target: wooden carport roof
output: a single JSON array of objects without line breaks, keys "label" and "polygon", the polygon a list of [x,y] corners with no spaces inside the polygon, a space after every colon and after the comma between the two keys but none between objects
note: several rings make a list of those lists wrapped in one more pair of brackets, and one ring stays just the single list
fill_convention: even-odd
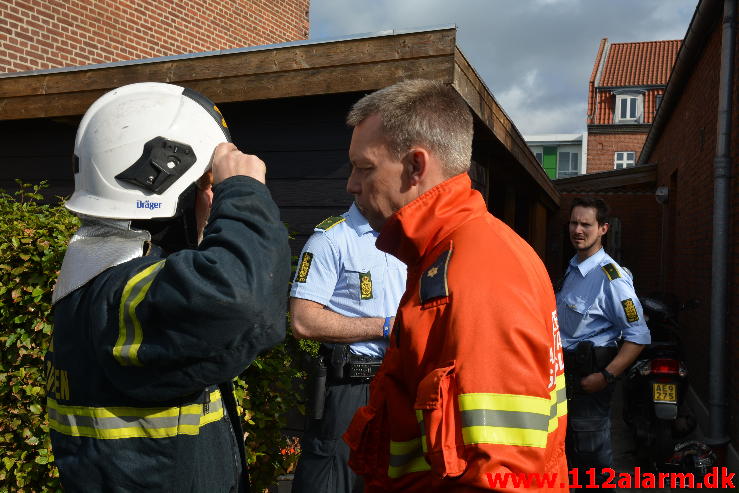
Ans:
[{"label": "wooden carport roof", "polygon": [[529,150],[521,135],[456,45],[456,30],[454,26],[413,32],[386,32],[334,41],[298,42],[98,65],[6,74],[0,74],[0,120],[79,116],[102,94],[118,86],[141,81],[169,82],[198,90],[219,104],[233,102],[375,90],[408,78],[428,78],[451,84],[465,100],[490,135],[485,137],[497,140],[508,152],[524,173],[536,183],[550,209],[558,207],[559,194]]},{"label": "wooden carport roof", "polygon": [[635,193],[639,192],[654,193],[657,175],[655,164],[643,164],[623,169],[582,175],[574,177],[559,179],[553,182],[559,192],[563,194],[580,193]]}]

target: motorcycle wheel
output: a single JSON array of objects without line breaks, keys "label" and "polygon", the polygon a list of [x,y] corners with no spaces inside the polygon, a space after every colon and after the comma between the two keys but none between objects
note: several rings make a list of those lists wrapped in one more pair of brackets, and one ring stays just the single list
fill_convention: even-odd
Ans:
[{"label": "motorcycle wheel", "polygon": [[674,443],[672,435],[672,421],[658,420],[656,421],[654,431],[655,435],[652,445],[652,458],[656,466],[661,467],[671,456],[674,449]]}]

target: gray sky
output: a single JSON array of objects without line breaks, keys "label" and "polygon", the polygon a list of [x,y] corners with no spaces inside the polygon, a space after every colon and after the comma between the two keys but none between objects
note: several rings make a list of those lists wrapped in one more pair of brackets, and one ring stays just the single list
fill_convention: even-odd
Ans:
[{"label": "gray sky", "polygon": [[606,37],[612,42],[652,41],[683,38],[698,2],[692,0],[310,0],[311,39],[335,38],[358,33],[368,33],[391,29],[409,30],[436,25],[456,24],[458,45],[506,112],[523,134],[552,133],[572,133],[584,131],[587,99],[587,86],[600,39]]}]

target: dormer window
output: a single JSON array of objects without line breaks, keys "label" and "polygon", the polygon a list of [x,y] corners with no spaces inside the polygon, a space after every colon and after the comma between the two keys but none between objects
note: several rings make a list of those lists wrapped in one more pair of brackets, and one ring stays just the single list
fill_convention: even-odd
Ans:
[{"label": "dormer window", "polygon": [[642,123],[643,103],[643,98],[642,94],[627,93],[629,94],[617,94],[614,115],[614,123],[618,124],[625,123]]}]

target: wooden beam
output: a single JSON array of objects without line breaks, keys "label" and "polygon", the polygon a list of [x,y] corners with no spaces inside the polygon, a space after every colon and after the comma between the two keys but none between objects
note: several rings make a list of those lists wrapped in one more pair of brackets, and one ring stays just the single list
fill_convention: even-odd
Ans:
[{"label": "wooden beam", "polygon": [[[429,59],[432,65],[442,58],[453,60],[455,45],[455,29],[434,31],[342,41],[200,56],[184,56],[180,58],[112,64],[108,66],[67,70],[48,73],[0,77],[0,119],[30,118],[61,114],[67,115],[71,109],[83,106],[105,92],[121,85],[146,81],[168,82],[190,87],[219,85],[247,80],[255,80],[274,85],[260,87],[260,99],[316,94],[316,86],[324,87],[323,93],[353,90],[374,90],[396,82],[398,73],[404,77],[437,77],[437,72],[426,73],[424,60]],[[406,70],[381,71],[383,66],[409,64]],[[239,100],[254,100],[257,96],[249,96],[251,88],[245,87],[239,93],[247,96]],[[291,90],[284,91],[282,85],[288,78],[294,81]],[[59,98],[82,98],[82,104],[63,101]],[[20,109],[26,102],[39,102],[32,108]],[[322,73],[323,80],[313,81],[306,79]],[[58,104],[65,109],[55,110],[43,107]],[[332,75],[339,75],[344,80],[337,81],[331,80]],[[306,86],[307,92],[298,91],[299,86]],[[367,74],[380,68],[371,78]],[[381,75],[389,75],[390,79],[384,80]],[[450,79],[451,72],[444,79]]]},{"label": "wooden beam", "polygon": [[560,193],[592,191],[595,192],[626,186],[656,184],[657,174],[657,169],[656,164],[650,163],[620,170],[615,170],[578,176],[570,178],[556,180],[555,185]]},{"label": "wooden beam", "polygon": [[[454,62],[448,57],[439,56],[419,59],[386,61],[369,64],[330,67],[286,72],[255,74],[182,82],[181,85],[200,91],[217,103],[244,101],[374,90],[408,78],[426,78],[446,81],[450,80]],[[109,89],[105,88],[67,93],[40,94],[8,98],[0,101],[0,120],[6,120],[77,115],[82,115],[94,101]]]}]

